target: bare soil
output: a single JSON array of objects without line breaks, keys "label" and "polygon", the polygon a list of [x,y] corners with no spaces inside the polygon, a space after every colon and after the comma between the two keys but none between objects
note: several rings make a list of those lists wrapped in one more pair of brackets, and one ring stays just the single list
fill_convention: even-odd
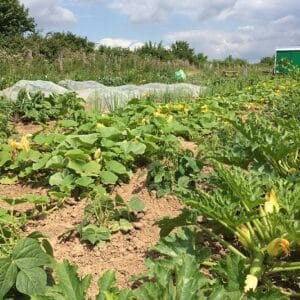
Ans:
[{"label": "bare soil", "polygon": [[37,132],[42,130],[43,128],[50,129],[55,126],[55,125],[57,121],[53,120],[55,121],[49,121],[47,124],[42,126],[42,125],[34,123],[27,123],[25,124],[21,122],[17,122],[15,125],[15,128],[18,134],[19,133],[21,135],[33,134]]},{"label": "bare soil", "polygon": [[77,237],[64,242],[59,238],[63,233],[77,225],[82,221],[83,213],[88,200],[81,201],[74,205],[70,206],[66,206],[50,214],[44,219],[29,225],[26,229],[27,233],[35,231],[40,231],[46,235],[54,248],[55,258],[59,261],[66,259],[79,266],[79,271],[81,275],[91,274],[93,277],[93,282],[88,295],[95,296],[98,290],[97,284],[97,280],[107,269],[115,269],[119,287],[127,287],[131,285],[130,278],[145,271],[144,260],[150,247],[156,244],[159,240],[159,228],[154,224],[156,220],[167,215],[172,216],[178,215],[182,207],[178,199],[172,196],[169,196],[157,199],[154,193],[149,193],[146,187],[146,175],[143,170],[139,170],[133,176],[128,184],[123,184],[117,187],[114,192],[119,193],[128,202],[133,195],[139,197],[146,205],[145,211],[138,223],[134,223],[135,229],[127,234],[117,233],[112,236],[112,240],[107,243],[105,247],[101,248],[96,247],[92,248],[88,245],[80,242]]},{"label": "bare soil", "polygon": [[31,134],[33,134],[41,130],[42,130],[42,126],[38,124],[32,123],[25,124],[21,122],[20,122],[15,125],[15,127],[17,132],[22,135]]},{"label": "bare soil", "polygon": [[[17,183],[18,184],[4,185],[0,184],[0,202],[0,207],[9,210],[13,209],[12,208],[13,207],[2,200],[1,199],[8,198],[18,198],[27,195],[31,194],[38,195],[46,195],[48,191],[44,188],[40,187],[35,187],[28,185],[24,185]],[[19,204],[17,205],[13,208],[16,211],[25,212],[33,208],[33,205],[29,203],[22,203],[24,204]]]},{"label": "bare soil", "polygon": [[186,150],[190,150],[194,155],[195,157],[198,153],[198,148],[197,144],[193,143],[195,142],[185,140],[181,138],[182,139],[179,139],[180,144],[181,148],[181,149]]},{"label": "bare soil", "polygon": [[[54,249],[55,258],[59,261],[67,259],[72,263],[78,265],[80,275],[84,276],[90,273],[93,277],[92,285],[89,291],[89,296],[93,297],[98,293],[97,280],[107,269],[116,269],[117,285],[121,288],[130,286],[133,283],[129,280],[133,275],[137,275],[145,271],[144,261],[148,254],[148,249],[159,241],[159,230],[158,226],[154,225],[155,221],[165,216],[175,216],[179,214],[183,206],[177,198],[172,196],[166,196],[157,200],[155,192],[149,192],[146,186],[146,172],[140,168],[132,177],[128,184],[123,184],[115,188],[112,195],[119,194],[123,197],[125,201],[130,201],[133,195],[139,197],[146,205],[144,212],[139,214],[139,221],[134,224],[134,228],[130,233],[126,234],[119,232],[113,235],[111,241],[106,244],[103,248],[95,247],[93,248],[89,245],[81,242],[77,236],[64,242],[61,237],[68,229],[72,229],[81,222],[84,214],[84,209],[89,200],[87,199],[77,202],[67,202],[65,206],[55,211],[41,219],[30,222],[25,229],[24,236],[34,231],[39,231],[46,235]],[[47,195],[47,190],[43,188],[27,185],[18,184],[8,185],[0,185],[0,207],[11,209],[11,206],[2,201],[1,198],[15,198],[28,194],[43,195]],[[20,135],[32,134],[42,129],[41,125],[33,124],[28,124],[16,123],[16,130]],[[26,211],[33,208],[31,204],[22,204],[15,207],[15,211]],[[184,147],[194,152],[197,146],[185,141]]]}]

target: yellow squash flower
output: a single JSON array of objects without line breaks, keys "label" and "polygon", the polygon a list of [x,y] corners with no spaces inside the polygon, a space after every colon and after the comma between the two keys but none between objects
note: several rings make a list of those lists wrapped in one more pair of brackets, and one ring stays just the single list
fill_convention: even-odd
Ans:
[{"label": "yellow squash flower", "polygon": [[239,226],[239,227],[242,232],[244,234],[239,236],[239,240],[242,245],[246,247],[248,246],[248,241],[246,240],[251,240],[251,235],[249,230],[246,226],[242,224],[242,225]]},{"label": "yellow squash flower", "polygon": [[95,151],[94,156],[94,158],[95,160],[100,159],[102,155],[101,154],[101,149],[99,148]]},{"label": "yellow squash flower", "polygon": [[149,124],[149,119],[145,118],[144,117],[141,121],[142,124],[144,125]]},{"label": "yellow squash flower", "polygon": [[30,143],[27,138],[32,135],[25,135],[27,136],[23,136],[21,139],[21,143],[22,149],[26,151],[27,153],[30,149]]},{"label": "yellow squash flower", "polygon": [[205,112],[204,113],[208,111],[208,105],[206,104],[202,105],[200,108],[201,112]]},{"label": "yellow squash flower", "polygon": [[244,290],[245,293],[249,292],[250,290],[254,290],[253,291],[257,288],[258,282],[258,278],[255,276],[250,274],[249,273],[246,277],[245,283]]},{"label": "yellow squash flower", "polygon": [[172,121],[173,119],[173,116],[171,115],[167,117],[166,121],[169,125]]},{"label": "yellow squash flower", "polygon": [[272,190],[268,193],[267,193],[265,197],[266,201],[264,204],[264,211],[268,214],[279,211],[279,205],[277,199],[276,194],[274,190]]},{"label": "yellow squash flower", "polygon": [[30,149],[30,143],[27,138],[31,136],[31,134],[29,134],[22,137],[20,142],[14,141],[16,140],[10,139],[8,140],[8,144],[11,148],[14,153],[17,150],[24,150],[28,152]]},{"label": "yellow squash flower", "polygon": [[163,116],[163,115],[160,110],[156,110],[158,111],[154,112],[154,116]]},{"label": "yellow squash flower", "polygon": [[274,257],[278,256],[282,253],[284,253],[286,255],[290,254],[289,253],[289,241],[283,238],[276,238],[270,242],[267,247],[267,251],[270,256]]},{"label": "yellow squash flower", "polygon": [[9,139],[8,141],[8,145],[11,147],[12,151],[21,150],[22,148],[22,147],[21,143],[18,142],[12,139]]}]

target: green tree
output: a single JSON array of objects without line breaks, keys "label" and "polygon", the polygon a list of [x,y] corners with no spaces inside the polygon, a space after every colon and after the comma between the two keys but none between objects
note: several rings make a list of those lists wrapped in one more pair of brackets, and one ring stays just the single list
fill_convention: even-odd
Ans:
[{"label": "green tree", "polygon": [[196,56],[195,54],[194,61],[195,64],[199,64],[199,65],[207,62],[208,60],[208,56],[207,56],[202,53],[198,53]]},{"label": "green tree", "polygon": [[93,52],[95,45],[86,38],[78,36],[70,32],[48,32],[41,42],[40,48],[39,52],[48,59],[52,60],[57,58],[59,54],[63,49],[67,49],[73,52],[80,51],[87,53]]},{"label": "green tree", "polygon": [[171,45],[171,49],[173,54],[176,58],[187,60],[191,63],[193,63],[194,59],[194,49],[190,47],[189,43],[185,41],[177,41]]},{"label": "green tree", "polygon": [[148,56],[155,57],[161,60],[169,60],[173,59],[173,56],[171,51],[167,49],[163,46],[162,41],[157,44],[158,43],[153,43],[151,41],[147,42],[140,48],[135,51],[141,56]]},{"label": "green tree", "polygon": [[270,56],[272,57],[265,57],[261,58],[260,63],[261,64],[271,66],[275,65],[274,64],[274,60],[275,60],[274,56]]},{"label": "green tree", "polygon": [[7,36],[18,35],[22,35],[27,32],[35,32],[35,22],[33,18],[29,16],[28,10],[17,0],[0,0],[0,35]]}]

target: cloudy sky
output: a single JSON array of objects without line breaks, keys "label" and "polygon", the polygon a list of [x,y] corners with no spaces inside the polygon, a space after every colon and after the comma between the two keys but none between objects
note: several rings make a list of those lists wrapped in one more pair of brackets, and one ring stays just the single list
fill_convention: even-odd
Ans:
[{"label": "cloudy sky", "polygon": [[35,18],[39,28],[44,32],[53,31],[65,31],[69,30],[79,35],[86,36],[92,41],[113,46],[121,46],[133,48],[146,41],[152,40],[157,42],[162,41],[165,45],[169,45],[176,40],[186,40],[199,52],[203,52],[212,59],[224,58],[230,54],[236,57],[246,58],[251,61],[255,61],[264,56],[272,55],[276,47],[300,46],[300,0],[170,0],[21,0]]}]

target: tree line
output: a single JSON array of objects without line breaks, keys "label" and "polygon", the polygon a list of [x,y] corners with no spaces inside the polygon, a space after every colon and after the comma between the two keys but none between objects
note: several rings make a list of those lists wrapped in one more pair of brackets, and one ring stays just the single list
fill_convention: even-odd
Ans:
[{"label": "tree line", "polygon": [[[96,48],[94,43],[90,41],[85,37],[79,36],[71,32],[49,32],[43,36],[38,30],[34,18],[30,17],[28,9],[17,0],[0,0],[0,48],[9,54],[14,54],[29,51],[31,56],[36,57],[40,56],[50,61],[54,61],[60,56],[62,51],[77,52],[88,54],[96,52],[105,54],[109,56],[115,56],[120,57],[128,55],[131,50],[122,48],[114,48],[103,46]],[[132,51],[142,57],[150,57],[158,59],[162,61],[181,60],[186,61],[190,64],[199,66],[208,62],[208,57],[202,53],[198,53],[185,41],[176,41],[167,48],[161,42],[155,43],[149,41],[139,48]],[[246,59],[234,58],[230,55],[222,61],[218,61],[219,64],[230,65],[248,65]],[[262,64],[271,65],[274,59],[266,57],[261,60]]]}]

